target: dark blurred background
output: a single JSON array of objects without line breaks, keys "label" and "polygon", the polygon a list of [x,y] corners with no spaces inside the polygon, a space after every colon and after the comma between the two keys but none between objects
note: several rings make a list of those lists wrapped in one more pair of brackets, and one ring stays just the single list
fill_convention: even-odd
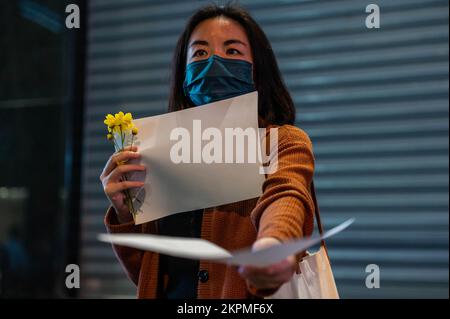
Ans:
[{"label": "dark blurred background", "polygon": [[[329,251],[338,287],[343,298],[448,298],[449,139],[448,70],[448,0],[429,0],[375,1],[381,11],[381,29],[367,29],[365,7],[373,1],[354,0],[324,1],[249,0],[240,2],[262,26],[271,41],[284,77],[297,106],[297,125],[307,131],[314,144],[316,160],[316,184],[325,227],[329,228],[350,217],[356,217],[356,222],[349,230],[330,240]],[[0,120],[0,219],[0,298],[134,297],[135,289],[125,276],[110,247],[97,241],[96,234],[104,232],[103,217],[108,205],[98,177],[113,147],[105,140],[102,120],[105,114],[122,110],[132,112],[136,118],[164,113],[166,109],[170,63],[176,40],[190,14],[211,1],[107,0],[75,1],[43,0],[6,0],[0,2]],[[76,263],[81,269],[81,289],[67,289],[65,266]],[[80,29],[68,29],[65,25],[67,4],[78,4],[82,23]],[[365,267],[374,263],[380,267],[381,288],[367,289]]]},{"label": "dark blurred background", "polygon": [[3,120],[0,129],[1,140],[0,147],[0,236],[1,248],[0,297],[54,297],[75,296],[74,292],[68,291],[64,286],[65,264],[78,262],[79,232],[79,182],[74,181],[80,173],[80,157],[84,68],[76,69],[84,63],[84,32],[70,32],[65,26],[65,8],[69,1],[23,1],[7,0],[0,3],[0,116]]}]

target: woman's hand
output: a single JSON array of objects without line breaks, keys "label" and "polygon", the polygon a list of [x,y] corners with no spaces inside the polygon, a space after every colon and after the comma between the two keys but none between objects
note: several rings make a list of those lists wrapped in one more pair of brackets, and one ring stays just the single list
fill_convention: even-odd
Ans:
[{"label": "woman's hand", "polygon": [[136,171],[145,171],[145,167],[143,165],[133,164],[125,164],[130,160],[135,159],[139,159],[141,154],[137,153],[137,147],[134,146],[130,148],[127,148],[123,151],[114,153],[107,162],[100,177],[104,191],[107,197],[117,214],[118,221],[121,223],[131,222],[132,217],[124,200],[125,198],[123,191],[127,189],[142,187],[145,183],[138,181],[125,181],[123,177],[125,174]]},{"label": "woman's hand", "polygon": [[[289,257],[275,264],[265,267],[243,266],[239,267],[238,271],[242,277],[249,281],[252,286],[258,289],[268,289],[279,288],[281,285],[290,280],[296,269],[296,260],[295,256],[289,256]],[[266,237],[267,238],[262,238],[256,241],[253,246],[253,250],[258,250],[280,244],[280,241],[274,238]]]}]

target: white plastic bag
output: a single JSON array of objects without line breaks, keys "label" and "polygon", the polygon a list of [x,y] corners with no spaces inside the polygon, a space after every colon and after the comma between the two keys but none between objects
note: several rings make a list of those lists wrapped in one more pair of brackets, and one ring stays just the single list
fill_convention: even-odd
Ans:
[{"label": "white plastic bag", "polygon": [[299,265],[300,273],[294,273],[290,281],[281,286],[279,290],[273,295],[266,298],[269,299],[339,299],[338,291],[335,282],[330,263],[324,246],[322,245],[318,251],[312,254],[311,255],[308,251],[306,256],[300,261]]}]

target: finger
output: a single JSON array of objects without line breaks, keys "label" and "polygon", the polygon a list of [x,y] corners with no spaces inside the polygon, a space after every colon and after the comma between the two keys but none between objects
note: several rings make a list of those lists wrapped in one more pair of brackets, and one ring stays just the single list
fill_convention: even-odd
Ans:
[{"label": "finger", "polygon": [[260,267],[248,266],[244,266],[240,269],[242,274],[246,276],[269,276],[273,274],[273,268],[269,266],[267,267]]},{"label": "finger", "polygon": [[145,171],[146,167],[142,165],[136,164],[125,164],[127,165],[122,165],[118,166],[112,171],[108,177],[108,182],[116,182],[120,181],[123,175],[130,172],[141,171]]},{"label": "finger", "polygon": [[127,189],[134,188],[138,188],[143,187],[145,183],[144,182],[136,181],[124,181],[117,183],[113,183],[108,186],[108,191],[106,191],[110,194],[112,194],[123,191]]},{"label": "finger", "polygon": [[268,271],[269,275],[267,275],[275,281],[281,283],[283,283],[287,281],[291,278],[295,271],[295,261],[293,264],[290,259],[286,259],[280,263],[272,266],[270,268]]},{"label": "finger", "polygon": [[295,259],[293,259],[290,257],[287,258],[276,264],[269,266],[269,272],[274,274],[288,272],[294,272],[296,268]]},{"label": "finger", "polygon": [[244,266],[239,268],[239,273],[245,278],[253,278],[259,280],[267,280],[277,282],[283,282],[287,281],[291,277],[295,270],[290,259],[286,259],[279,263],[267,267],[259,268],[260,267]]},{"label": "finger", "polygon": [[282,274],[284,275],[268,276],[252,275],[248,277],[243,277],[253,283],[254,286],[263,287],[278,287],[285,283],[286,282],[291,278],[291,275],[287,274]]},{"label": "finger", "polygon": [[270,289],[279,288],[282,284],[280,283],[262,280],[254,279],[247,279],[248,282],[253,286],[258,289]]},{"label": "finger", "polygon": [[295,258],[291,257],[289,257],[277,263],[269,265],[270,266],[264,267],[258,267],[246,266],[247,270],[261,275],[271,275],[282,272],[289,271],[293,271],[296,269]]},{"label": "finger", "polygon": [[257,282],[261,284],[279,284],[283,281],[281,280],[285,277],[278,278],[281,276],[278,274],[270,275],[252,272],[247,270],[242,272],[241,275],[245,278],[252,281]]},{"label": "finger", "polygon": [[140,158],[140,154],[136,152],[127,150],[123,150],[125,151],[117,152],[115,153],[111,156],[116,165],[121,165],[125,163],[129,160]]},{"label": "finger", "polygon": [[135,146],[129,146],[124,148],[123,151],[128,151],[137,152],[138,148],[138,147],[134,145]]},{"label": "finger", "polygon": [[115,153],[111,155],[106,164],[101,176],[102,177],[108,176],[118,165],[118,163],[132,159],[136,159],[140,158],[140,154],[136,152],[130,151],[121,151],[123,152]]}]

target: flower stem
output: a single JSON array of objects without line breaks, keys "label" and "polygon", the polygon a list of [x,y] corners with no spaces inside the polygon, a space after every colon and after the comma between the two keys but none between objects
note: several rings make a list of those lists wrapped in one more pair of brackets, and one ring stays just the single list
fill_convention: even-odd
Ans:
[{"label": "flower stem", "polygon": [[[123,191],[125,196],[125,202],[129,210],[129,211],[133,218],[133,221],[136,222],[135,218],[136,212],[136,211],[133,204],[133,200],[129,189],[127,189]],[[121,145],[120,152],[124,151],[125,146],[124,144],[125,138],[121,128],[120,127]],[[123,180],[126,181],[128,180],[126,174],[123,175]]]}]

